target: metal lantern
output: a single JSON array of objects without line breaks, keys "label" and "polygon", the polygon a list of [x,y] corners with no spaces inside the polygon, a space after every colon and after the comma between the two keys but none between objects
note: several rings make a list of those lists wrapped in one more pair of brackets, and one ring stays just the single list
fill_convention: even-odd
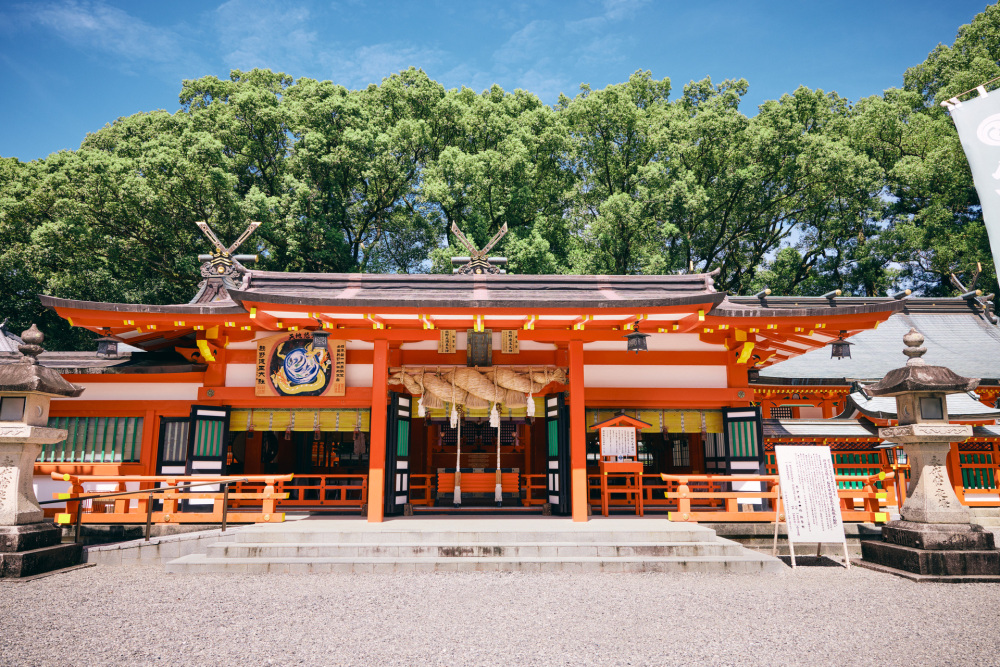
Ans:
[{"label": "metal lantern", "polygon": [[97,339],[97,356],[108,358],[118,358],[118,342],[115,338],[107,337]]},{"label": "metal lantern", "polygon": [[842,330],[838,339],[829,343],[831,347],[831,358],[842,359],[851,357],[850,346],[854,344],[845,339],[846,331]]},{"label": "metal lantern", "polygon": [[329,335],[327,332],[320,330],[314,330],[312,333],[312,345],[314,350],[320,350],[318,349],[327,350],[328,348],[328,339]]},{"label": "metal lantern", "polygon": [[649,336],[649,334],[640,333],[638,322],[633,324],[632,332],[624,336],[628,340],[627,351],[635,351],[637,355],[639,351],[647,351],[647,345],[646,340]]}]

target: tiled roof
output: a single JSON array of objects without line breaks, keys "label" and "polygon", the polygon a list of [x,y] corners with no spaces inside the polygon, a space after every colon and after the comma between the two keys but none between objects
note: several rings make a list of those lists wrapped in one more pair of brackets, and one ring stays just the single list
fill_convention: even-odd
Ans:
[{"label": "tiled roof", "polygon": [[[981,403],[975,395],[971,393],[963,392],[949,395],[946,398],[949,417],[953,419],[992,419],[1000,417],[1000,409],[990,407]],[[866,397],[862,392],[854,392],[849,395],[849,399],[862,414],[875,419],[896,419],[896,399],[891,397]]]},{"label": "tiled roof", "polygon": [[[930,365],[947,367],[959,375],[982,379],[988,384],[1000,383],[1000,328],[990,323],[981,313],[968,308],[958,299],[946,300],[954,305],[949,309],[942,307],[936,310],[915,308],[922,300],[908,299],[906,311],[894,314],[876,329],[862,332],[852,337],[851,358],[833,359],[828,348],[817,349],[791,359],[777,363],[761,371],[760,384],[781,384],[786,383],[809,384],[811,379],[820,384],[835,382],[848,384],[852,381],[877,381],[889,371],[905,364],[902,336],[912,327],[924,335],[927,352],[922,358]],[[936,303],[944,301],[927,299]]]}]

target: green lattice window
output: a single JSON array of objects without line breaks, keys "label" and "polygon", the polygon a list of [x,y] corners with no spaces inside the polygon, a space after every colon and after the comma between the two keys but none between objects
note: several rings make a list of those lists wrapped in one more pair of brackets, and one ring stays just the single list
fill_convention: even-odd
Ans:
[{"label": "green lattice window", "polygon": [[143,417],[51,417],[48,422],[48,427],[68,430],[68,437],[64,441],[51,445],[44,445],[37,461],[45,463],[118,463],[139,461],[142,441]]},{"label": "green lattice window", "polygon": [[994,476],[993,459],[992,453],[985,452],[981,453],[963,453],[959,452],[961,466],[976,466],[974,467],[963,467],[961,471],[964,489],[997,489],[996,480]]}]

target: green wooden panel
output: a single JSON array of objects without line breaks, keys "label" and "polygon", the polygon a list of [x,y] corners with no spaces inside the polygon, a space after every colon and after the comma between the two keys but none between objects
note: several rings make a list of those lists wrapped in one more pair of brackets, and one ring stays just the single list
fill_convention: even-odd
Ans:
[{"label": "green wooden panel", "polygon": [[65,440],[54,445],[44,446],[37,460],[41,462],[90,463],[137,462],[140,455],[143,417],[54,417],[49,419],[48,426],[67,430],[68,434]]},{"label": "green wooden panel", "polygon": [[553,419],[548,421],[547,428],[548,426],[548,456],[553,457],[558,456],[558,420]]},{"label": "green wooden panel", "polygon": [[397,425],[397,457],[408,457],[409,440],[410,422],[407,420],[400,420]]}]

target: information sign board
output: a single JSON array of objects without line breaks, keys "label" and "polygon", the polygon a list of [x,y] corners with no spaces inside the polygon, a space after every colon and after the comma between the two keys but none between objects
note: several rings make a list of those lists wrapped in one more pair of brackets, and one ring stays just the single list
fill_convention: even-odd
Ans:
[{"label": "information sign board", "polygon": [[602,427],[600,430],[601,434],[600,438],[601,442],[601,455],[604,457],[636,457],[637,453],[636,430],[634,427]]},{"label": "information sign board", "polygon": [[788,539],[794,568],[794,543],[843,543],[845,551],[845,564],[850,567],[836,481],[833,469],[830,448],[826,446],[775,446],[775,455]]}]

